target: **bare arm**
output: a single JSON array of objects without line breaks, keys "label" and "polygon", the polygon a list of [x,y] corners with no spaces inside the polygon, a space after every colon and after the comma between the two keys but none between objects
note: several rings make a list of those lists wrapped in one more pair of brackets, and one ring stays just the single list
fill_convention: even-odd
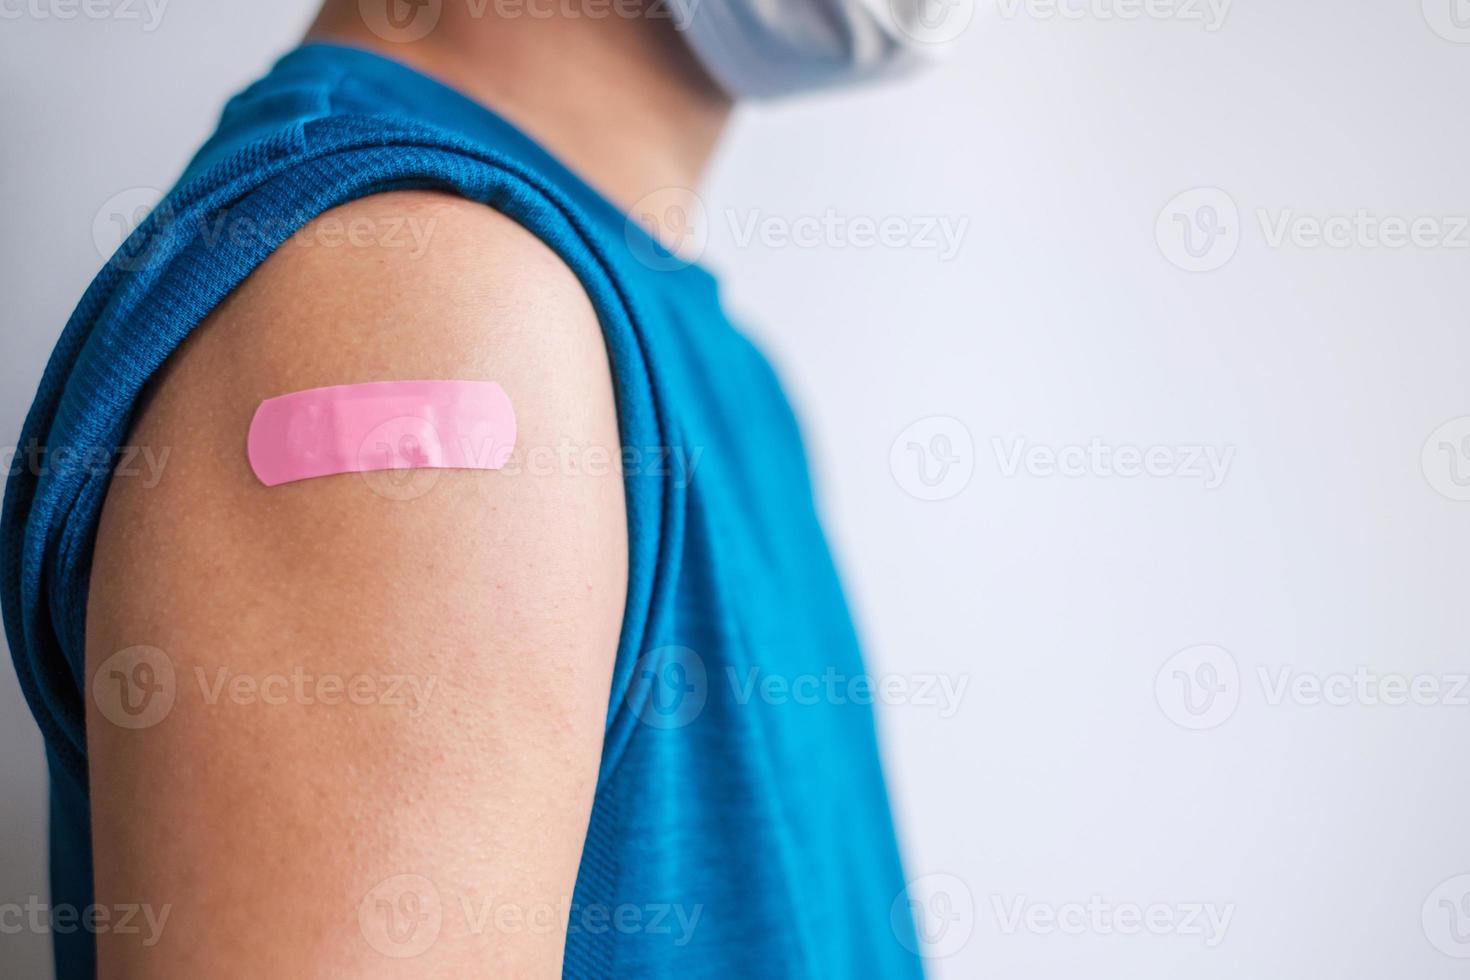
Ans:
[{"label": "bare arm", "polygon": [[[572,894],[597,775],[612,664],[625,600],[627,541],[621,479],[550,467],[533,472],[422,471],[412,478],[342,476],[266,489],[250,473],[243,446],[253,410],[266,397],[327,385],[406,379],[495,380],[509,392],[520,422],[520,447],[618,446],[611,380],[595,312],[569,270],[527,232],[486,208],[437,195],[401,192],[355,202],[328,216],[375,230],[356,245],[288,244],[239,288],[172,360],[129,439],[170,453],[161,484],[115,480],[99,531],[89,613],[88,678],[119,651],[145,645],[165,654],[175,700],[161,721],[136,729],[115,723],[104,694],[88,704],[97,902],[146,905],[168,917],[154,946],[135,936],[99,935],[100,976],[108,978],[559,976],[565,933],[559,915]],[[417,220],[428,250],[388,243],[393,222]]]}]

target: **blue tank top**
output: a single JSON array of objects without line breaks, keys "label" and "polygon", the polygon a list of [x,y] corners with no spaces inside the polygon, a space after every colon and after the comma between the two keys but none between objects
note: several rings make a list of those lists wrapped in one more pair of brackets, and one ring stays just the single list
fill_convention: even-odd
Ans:
[{"label": "blue tank top", "polygon": [[[498,209],[546,242],[577,275],[598,312],[610,356],[627,467],[630,582],[593,812],[572,904],[564,972],[567,977],[916,977],[922,973],[878,752],[868,684],[848,610],[817,518],[797,424],[770,366],[724,315],[712,276],[674,260],[613,206],[512,125],[455,91],[386,57],[327,43],[295,50],[226,107],[219,127],[174,188],[91,284],[58,342],[23,431],[21,461],[8,482],[0,542],[5,626],[22,687],[44,734],[52,779],[51,851],[53,904],[85,908],[92,900],[84,697],[84,621],[93,544],[111,469],[144,385],[203,318],[281,243],[322,211],[367,194],[406,188],[442,189]],[[61,977],[91,977],[96,963],[93,937],[79,930],[54,938]],[[226,214],[230,235],[212,234]]]}]

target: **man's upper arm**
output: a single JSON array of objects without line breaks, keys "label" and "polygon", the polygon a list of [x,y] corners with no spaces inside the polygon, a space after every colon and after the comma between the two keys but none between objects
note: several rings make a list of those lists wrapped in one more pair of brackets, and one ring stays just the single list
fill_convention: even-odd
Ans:
[{"label": "man's upper arm", "polygon": [[[625,599],[627,542],[622,483],[615,470],[588,476],[565,447],[618,447],[612,384],[595,312],[571,272],[527,232],[487,208],[452,198],[408,191],[366,199],[332,211],[275,254],[228,299],[170,361],[138,416],[130,443],[169,452],[161,483],[115,478],[99,531],[88,620],[89,738],[98,903],[143,906],[166,919],[156,936],[99,935],[100,976],[128,977],[558,975],[564,936],[558,912],[571,898],[596,781],[610,679]],[[380,380],[495,380],[508,392],[519,422],[518,453],[507,471],[424,471],[337,476],[266,489],[252,475],[244,449],[249,422],[262,399],[316,387]],[[172,707],[141,728],[119,713],[99,672],[118,652],[144,647],[151,671],[118,681],[172,686]],[[355,237],[315,233],[355,226]]]}]

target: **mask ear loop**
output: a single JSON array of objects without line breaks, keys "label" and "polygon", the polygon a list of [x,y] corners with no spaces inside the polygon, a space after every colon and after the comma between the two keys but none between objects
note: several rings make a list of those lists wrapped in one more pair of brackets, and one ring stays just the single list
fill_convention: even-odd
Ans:
[{"label": "mask ear loop", "polygon": [[261,404],[252,421],[247,442],[251,470],[265,487],[336,475],[391,470],[432,469],[500,470],[507,464],[516,446],[517,422],[508,394],[495,382],[465,381],[395,381],[318,388],[269,399]]}]

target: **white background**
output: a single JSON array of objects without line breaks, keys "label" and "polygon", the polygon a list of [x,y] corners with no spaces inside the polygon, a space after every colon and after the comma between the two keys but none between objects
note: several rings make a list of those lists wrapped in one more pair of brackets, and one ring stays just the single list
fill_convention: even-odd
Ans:
[{"label": "white background", "polygon": [[[706,190],[712,265],[724,276],[729,304],[779,363],[808,426],[825,510],[877,674],[968,684],[957,714],[919,703],[888,705],[880,717],[911,874],[942,890],[956,916],[931,949],[938,978],[1451,978],[1465,975],[1450,917],[1470,866],[1467,704],[1311,703],[1272,691],[1282,671],[1322,678],[1357,669],[1453,684],[1467,669],[1470,504],[1453,499],[1468,423],[1425,442],[1441,424],[1470,414],[1470,334],[1465,300],[1470,237],[1453,219],[1468,212],[1470,47],[1444,3],[1238,2],[1212,31],[1203,4],[1153,0],[1159,16],[1115,17],[1130,0],[1070,0],[1075,17],[1046,17],[1047,6],[985,0],[951,63],[896,87],[745,112],[734,127]],[[167,186],[212,126],[222,102],[290,44],[310,18],[300,0],[230,4],[172,0],[154,31],[121,15],[60,21],[58,0],[0,0],[0,311],[0,442],[13,443],[51,343],[101,261],[92,223],[118,191]],[[41,742],[8,669],[0,690],[0,906],[44,893],[45,785]],[[1017,441],[1058,451],[1096,441],[1103,447],[1207,447],[1233,455],[1219,487],[1187,474],[1123,477],[1091,464],[1069,476],[1006,461]],[[921,247],[857,247],[839,231],[815,248],[738,238],[751,216],[783,226],[826,216],[968,222],[956,256]],[[1041,912],[1095,899],[1186,917],[1197,902],[1231,914],[1225,936],[1126,934],[1108,919],[1065,932],[1009,922],[1018,901]],[[1272,242],[1275,224],[1365,211],[1376,218],[1437,218],[1440,246],[1375,247],[1365,232],[1343,248]],[[0,933],[0,973],[44,976],[49,936]],[[1188,714],[1179,676],[1196,677],[1204,657],[1225,688],[1204,715]],[[950,480],[926,491],[913,447],[944,451]],[[1204,242],[1205,204],[1224,233],[1197,262],[1184,251],[1185,223]]]}]

